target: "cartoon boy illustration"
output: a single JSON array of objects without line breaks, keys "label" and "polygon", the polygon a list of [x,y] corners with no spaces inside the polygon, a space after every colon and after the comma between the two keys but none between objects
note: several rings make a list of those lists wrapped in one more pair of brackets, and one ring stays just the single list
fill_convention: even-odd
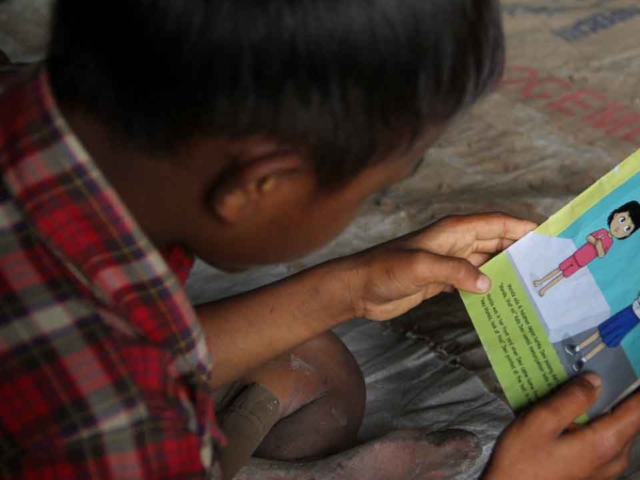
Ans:
[{"label": "cartoon boy illustration", "polygon": [[558,267],[539,280],[535,280],[533,284],[536,288],[542,287],[538,293],[542,297],[553,287],[565,278],[569,278],[596,258],[601,258],[605,256],[613,244],[613,239],[623,240],[631,236],[640,226],[640,203],[632,201],[623,205],[611,213],[608,219],[609,230],[605,229],[598,230],[588,235],[585,243],[572,255],[560,263]]},{"label": "cartoon boy illustration", "polygon": [[[592,359],[606,347],[611,348],[618,347],[628,333],[640,324],[640,293],[635,301],[628,307],[622,310],[604,322],[599,325],[597,331],[578,345],[574,345],[570,344],[565,346],[565,351],[572,356],[581,355],[573,365],[572,367],[574,371],[578,372],[583,368],[586,363]],[[597,344],[586,355],[582,355],[586,348],[595,343]]]}]

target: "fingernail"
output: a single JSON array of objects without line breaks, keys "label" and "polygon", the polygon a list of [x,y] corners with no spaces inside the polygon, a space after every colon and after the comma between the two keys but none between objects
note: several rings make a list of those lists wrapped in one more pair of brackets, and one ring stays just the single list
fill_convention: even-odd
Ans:
[{"label": "fingernail", "polygon": [[489,278],[485,275],[481,275],[478,279],[476,283],[476,286],[479,291],[484,292],[488,291],[489,290],[491,286],[491,282]]},{"label": "fingernail", "polygon": [[600,388],[602,381],[600,377],[596,374],[592,373],[588,373],[583,376],[583,378],[591,383],[594,388]]}]

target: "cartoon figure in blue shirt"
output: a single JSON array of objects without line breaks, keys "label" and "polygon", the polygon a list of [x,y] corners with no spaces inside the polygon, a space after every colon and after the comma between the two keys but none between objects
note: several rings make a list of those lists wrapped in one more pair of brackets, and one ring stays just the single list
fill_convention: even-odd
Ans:
[{"label": "cartoon figure in blue shirt", "polygon": [[[599,325],[597,331],[582,342],[577,345],[570,344],[565,346],[565,351],[572,356],[580,356],[572,366],[573,370],[577,372],[581,370],[587,362],[592,359],[606,347],[611,348],[618,347],[628,333],[640,324],[640,293],[637,299],[628,307],[622,310],[604,322]],[[596,342],[596,346],[583,356],[583,354],[588,347]]]}]

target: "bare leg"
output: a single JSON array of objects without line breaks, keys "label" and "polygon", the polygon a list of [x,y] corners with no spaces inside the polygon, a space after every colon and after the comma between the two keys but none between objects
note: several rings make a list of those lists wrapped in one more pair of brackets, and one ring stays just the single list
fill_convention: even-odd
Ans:
[{"label": "bare leg", "polygon": [[575,372],[581,371],[583,367],[599,353],[607,347],[603,342],[601,342],[583,357],[579,359],[574,363],[572,367]]},{"label": "bare leg", "polygon": [[330,455],[355,445],[364,410],[365,396],[364,382],[358,366],[350,352],[335,335],[328,332],[269,362],[247,376],[243,381],[247,386],[221,415],[221,423],[229,441],[229,447],[222,452],[220,461],[226,479],[231,479],[238,469],[247,462],[254,452],[261,457],[274,460],[293,460]]},{"label": "bare leg", "polygon": [[596,347],[591,350],[588,354],[584,356],[584,361],[586,362],[591,360],[592,359],[599,353],[607,347],[604,343],[599,343]]},{"label": "bare leg", "polygon": [[549,289],[558,284],[564,277],[562,273],[561,272],[555,276],[548,284],[539,291],[539,295],[542,297],[547,293]]},{"label": "bare leg", "polygon": [[354,358],[345,346],[334,334],[329,332],[310,341],[252,375],[252,380],[266,386],[281,399],[282,411],[281,419],[274,427],[256,452],[256,456],[268,459],[295,460],[326,456],[354,446],[364,413],[365,397],[365,388],[362,374]]},{"label": "bare leg", "polygon": [[546,283],[550,280],[555,277],[560,273],[562,273],[560,269],[559,268],[552,271],[546,275],[546,276],[539,280],[535,280],[533,283],[534,286],[537,287],[541,286]]},{"label": "bare leg", "polygon": [[[598,330],[588,337],[579,344],[578,345],[572,344],[566,344],[564,349],[566,353],[572,356],[578,355],[587,348],[593,343],[601,339],[600,334]],[[580,362],[584,363],[586,361],[582,358]]]},{"label": "bare leg", "polygon": [[482,451],[479,441],[472,433],[456,430],[443,431],[429,434],[419,430],[407,430],[393,432],[379,439],[325,459],[308,462],[279,462],[260,460],[253,460],[238,473],[237,480],[257,480],[266,478],[271,480],[379,480],[454,479],[471,467]]},{"label": "bare leg", "polygon": [[[325,334],[266,364],[245,379],[249,387],[239,395],[238,403],[260,400],[268,405],[255,405],[248,409],[239,404],[237,411],[260,416],[260,421],[248,422],[237,421],[226,424],[246,426],[245,431],[226,432],[230,445],[222,452],[221,465],[227,467],[224,479],[260,480],[266,478],[273,480],[357,480],[398,480],[422,478],[453,478],[470,467],[482,452],[477,436],[467,432],[449,431],[430,433],[424,430],[409,430],[393,432],[381,438],[356,447],[356,437],[362,420],[365,396],[364,382],[356,362],[343,344],[332,334]],[[273,421],[268,406],[274,403],[278,409],[278,418]],[[255,454],[258,458],[248,459],[252,451],[250,445],[257,447]],[[235,403],[229,408],[232,420]],[[236,472],[242,465],[248,465],[235,476]],[[228,419],[223,418],[223,430]]]},{"label": "bare leg", "polygon": [[583,350],[596,341],[600,340],[600,335],[599,331],[596,331],[590,336],[581,342],[578,346],[578,351]]}]

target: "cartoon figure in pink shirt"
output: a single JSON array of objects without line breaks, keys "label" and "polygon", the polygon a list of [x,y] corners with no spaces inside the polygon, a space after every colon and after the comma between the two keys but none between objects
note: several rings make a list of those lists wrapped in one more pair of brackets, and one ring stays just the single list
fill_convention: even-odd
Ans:
[{"label": "cartoon figure in pink shirt", "polygon": [[558,267],[539,280],[532,282],[536,288],[542,287],[538,293],[542,297],[554,286],[558,284],[563,278],[568,278],[597,258],[601,258],[605,256],[613,244],[614,239],[622,240],[632,236],[640,225],[640,203],[632,201],[623,205],[611,213],[608,219],[609,230],[605,229],[598,230],[588,235],[585,243],[572,255],[560,263]]}]

